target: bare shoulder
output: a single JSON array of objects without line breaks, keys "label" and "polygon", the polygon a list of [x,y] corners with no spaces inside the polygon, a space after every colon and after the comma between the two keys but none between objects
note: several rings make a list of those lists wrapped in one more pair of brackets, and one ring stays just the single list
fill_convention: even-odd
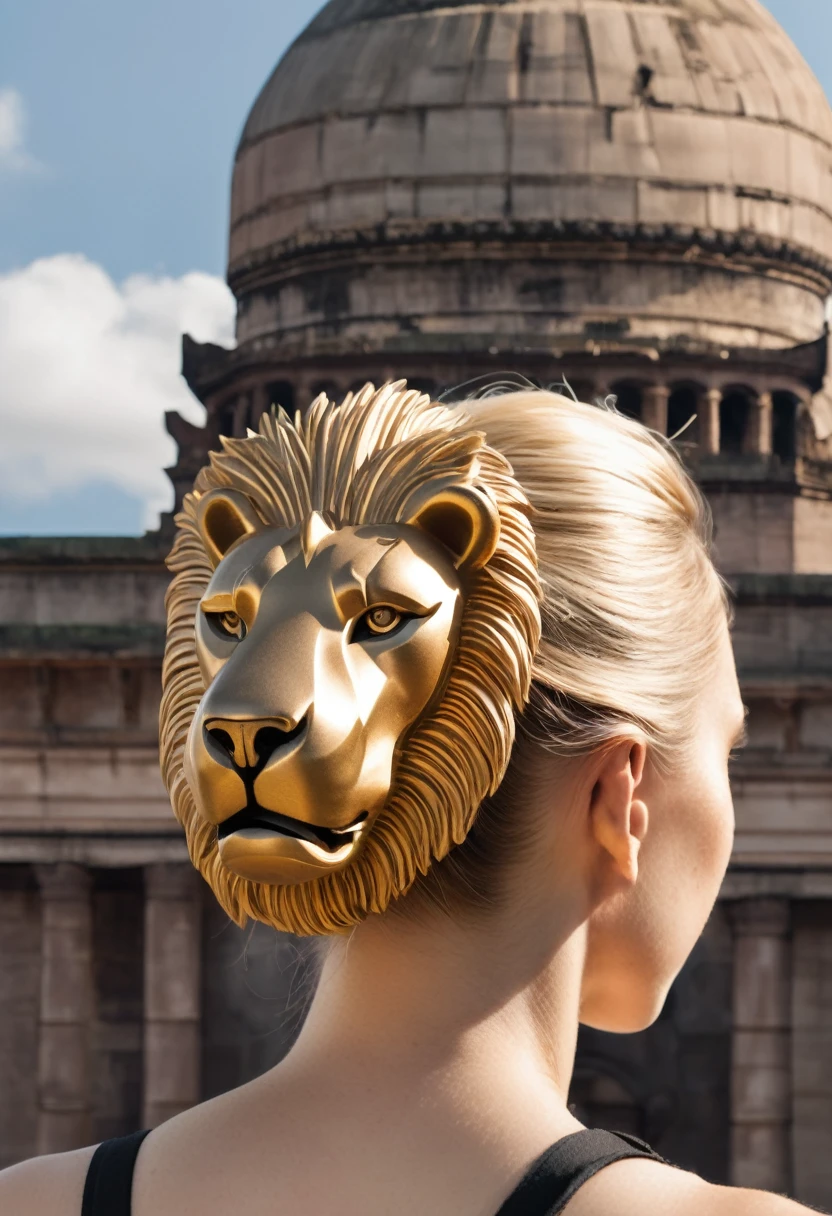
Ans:
[{"label": "bare shoulder", "polygon": [[0,1172],[0,1212],[13,1213],[17,1216],[80,1216],[86,1173],[95,1148],[91,1146],[80,1150],[27,1160]]},{"label": "bare shoulder", "polygon": [[617,1216],[642,1216],[649,1211],[662,1212],[664,1216],[795,1216],[816,1211],[785,1197],[767,1192],[713,1185],[694,1174],[649,1160],[631,1159],[618,1162],[602,1170],[581,1188],[567,1208],[568,1216],[603,1216],[614,1211]]}]

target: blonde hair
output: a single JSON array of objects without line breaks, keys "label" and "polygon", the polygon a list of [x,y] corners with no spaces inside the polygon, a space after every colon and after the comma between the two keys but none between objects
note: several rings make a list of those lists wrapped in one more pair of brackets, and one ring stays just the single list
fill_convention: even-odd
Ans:
[{"label": "blonde hair", "polygon": [[463,402],[459,407],[509,461],[532,505],[540,574],[544,593],[543,632],[533,671],[538,693],[529,717],[543,717],[538,726],[539,741],[559,754],[588,750],[619,734],[623,725],[639,728],[661,761],[686,746],[699,693],[709,678],[726,620],[731,623],[732,609],[726,585],[711,561],[712,523],[710,508],[668,439],[616,411],[612,404],[589,405],[553,392],[531,390]]},{"label": "blonde hair", "polygon": [[494,906],[507,863],[521,853],[531,834],[524,810],[538,768],[528,750],[537,746],[564,757],[586,754],[625,734],[637,733],[649,746],[654,762],[661,771],[686,752],[700,695],[712,672],[724,629],[733,617],[727,587],[711,561],[712,519],[709,507],[669,440],[617,412],[612,404],[589,405],[552,392],[531,389],[460,402],[458,407],[508,461],[531,503],[543,595],[542,638],[535,658],[531,696],[521,718],[512,762],[498,792],[484,802],[467,840],[420,880],[408,905],[418,908],[421,899],[455,912]]}]

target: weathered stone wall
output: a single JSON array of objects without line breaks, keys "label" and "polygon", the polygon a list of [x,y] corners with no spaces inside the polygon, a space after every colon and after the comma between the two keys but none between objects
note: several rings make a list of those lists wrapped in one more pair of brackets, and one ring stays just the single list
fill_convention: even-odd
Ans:
[{"label": "weathered stone wall", "polygon": [[832,503],[828,500],[814,500],[806,498],[798,498],[795,503],[795,556],[793,569],[798,573],[832,573]]},{"label": "weathered stone wall", "polygon": [[0,665],[3,687],[0,716],[3,780],[0,784],[0,827],[18,833],[65,833],[69,831],[147,832],[155,821],[160,830],[176,831],[158,769],[157,739],[161,657],[165,619],[163,599],[168,580],[159,541],[103,538],[31,541],[24,539],[0,540]]},{"label": "weathered stone wall", "polygon": [[806,498],[792,494],[774,484],[733,492],[726,490],[709,493],[715,527],[715,557],[720,569],[727,572],[764,573],[832,574],[832,502],[814,497]]},{"label": "weathered stone wall", "polygon": [[[351,252],[346,265],[343,252],[329,251],[285,267],[279,282],[243,296],[238,312],[239,343],[267,343],[270,358],[286,360],[389,350],[400,356],[497,349],[505,356],[549,351],[560,342],[570,348],[585,339],[612,338],[631,344],[709,343],[738,348],[758,347],[769,320],[771,285],[765,280],[738,276],[730,264],[694,265],[680,246],[677,256],[659,259],[647,241],[626,252],[618,248],[606,256],[587,242],[566,243],[548,239],[544,226],[538,234],[519,232],[508,242],[499,224],[493,232],[482,230],[476,242],[431,234],[401,250],[392,242]],[[782,311],[791,328],[778,336],[782,346],[816,338],[823,324],[815,296],[797,284],[778,285]],[[449,196],[446,210],[476,215],[473,185],[470,205]]]},{"label": "weathered stone wall", "polygon": [[40,960],[41,915],[39,894],[30,866],[0,866],[0,1169],[32,1155],[36,1152],[38,1031],[41,975]]},{"label": "weathered stone wall", "polygon": [[4,696],[0,705],[0,742],[2,746],[3,780],[0,790],[0,826],[20,832],[64,831],[69,830],[148,831],[154,822],[161,829],[174,828],[168,800],[158,770],[157,730],[160,677],[158,663],[141,665],[118,662],[53,666],[38,663],[13,668],[4,679]]},{"label": "weathered stone wall", "polygon": [[762,488],[747,493],[713,492],[708,497],[714,516],[715,552],[720,570],[757,573],[786,573],[794,568],[795,548],[794,500],[788,494],[769,494]]},{"label": "weathered stone wall", "polygon": [[140,869],[101,869],[94,874],[93,905],[94,1012],[91,1025],[92,1089],[92,1134],[95,1142],[134,1131],[141,1125],[144,996],[143,987],[143,927],[144,899]]},{"label": "weathered stone wall", "polygon": [[828,1210],[832,1203],[832,1015],[832,902],[817,902],[797,905],[794,912],[792,993],[793,997],[793,1031],[792,1050],[794,1195],[802,1202]]},{"label": "weathered stone wall", "polygon": [[[737,823],[734,857],[739,864],[773,866],[821,866],[829,864],[832,835],[832,607],[829,580],[806,576],[780,579],[745,576],[738,580],[742,594],[733,634],[733,643],[744,699],[749,708],[749,746],[731,774]],[[797,604],[786,587],[805,591]]]},{"label": "weathered stone wall", "polygon": [[0,622],[24,622],[38,626],[100,625],[165,623],[164,595],[170,577],[163,568],[121,570],[114,563],[108,568],[96,567],[93,555],[88,569],[71,564],[56,568],[47,565],[0,568]]}]

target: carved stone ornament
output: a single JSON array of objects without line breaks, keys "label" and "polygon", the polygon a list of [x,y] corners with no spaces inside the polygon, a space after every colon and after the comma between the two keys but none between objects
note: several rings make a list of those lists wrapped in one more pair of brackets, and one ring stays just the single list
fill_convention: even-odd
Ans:
[{"label": "carved stone ornament", "polygon": [[168,563],[174,575],[167,598],[168,630],[160,727],[162,768],[175,813],[186,830],[190,855],[228,913],[241,925],[249,916],[300,935],[346,931],[371,912],[380,912],[468,833],[481,800],[498,786],[507,766],[514,735],[514,713],[525,704],[540,630],[540,593],[529,505],[503,457],[487,445],[462,412],[434,403],[402,382],[348,395],[339,406],[319,396],[304,415],[265,414],[258,434],[224,442],[186,497]]}]

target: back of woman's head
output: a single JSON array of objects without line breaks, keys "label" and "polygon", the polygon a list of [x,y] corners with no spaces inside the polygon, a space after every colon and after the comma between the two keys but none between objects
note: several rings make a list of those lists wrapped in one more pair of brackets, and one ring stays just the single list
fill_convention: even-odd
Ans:
[{"label": "back of woman's head", "polygon": [[731,609],[726,589],[710,558],[712,523],[708,505],[668,440],[607,405],[588,405],[551,391],[517,391],[459,403],[491,445],[504,453],[531,503],[544,598],[542,639],[536,660],[531,698],[521,720],[512,764],[497,794],[483,805],[468,839],[419,881],[415,895],[446,906],[487,907],[494,903],[501,873],[529,835],[521,804],[534,776],[534,752],[539,748],[563,757],[584,755],[623,735],[642,737],[660,769],[684,756],[699,698],[711,674]]}]

